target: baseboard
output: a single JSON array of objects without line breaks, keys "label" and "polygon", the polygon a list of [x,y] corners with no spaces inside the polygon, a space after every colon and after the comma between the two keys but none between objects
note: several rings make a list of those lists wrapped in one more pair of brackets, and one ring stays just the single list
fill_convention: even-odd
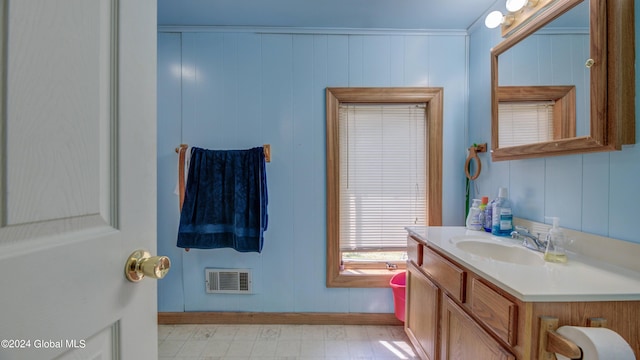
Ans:
[{"label": "baseboard", "polygon": [[181,324],[278,324],[311,325],[387,325],[402,326],[403,322],[399,321],[392,313],[279,313],[257,312],[158,312],[158,324],[164,325]]}]

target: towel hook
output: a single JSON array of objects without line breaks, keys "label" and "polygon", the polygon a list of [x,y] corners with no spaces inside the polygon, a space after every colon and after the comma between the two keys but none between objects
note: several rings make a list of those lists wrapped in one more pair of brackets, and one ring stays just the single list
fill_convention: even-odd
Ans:
[{"label": "towel hook", "polygon": [[[477,154],[482,152],[486,152],[487,148],[487,143],[482,144],[478,145],[475,144],[469,148],[469,154],[466,160],[465,165],[465,172],[467,179],[474,180],[478,178],[480,174],[482,165],[480,159]],[[477,164],[475,173],[472,176],[469,171],[471,160],[475,160]]]}]

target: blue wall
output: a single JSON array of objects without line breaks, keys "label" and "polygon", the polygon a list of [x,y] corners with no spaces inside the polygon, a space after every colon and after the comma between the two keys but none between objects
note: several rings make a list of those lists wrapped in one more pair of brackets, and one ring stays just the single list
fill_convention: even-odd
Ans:
[{"label": "blue wall", "polygon": [[[561,220],[561,226],[581,231],[639,243],[640,237],[637,227],[640,196],[638,181],[640,174],[640,145],[630,145],[617,152],[552,157],[537,159],[491,162],[489,154],[482,154],[483,166],[481,175],[476,182],[479,194],[495,197],[499,186],[508,186],[516,216],[544,223],[544,216],[558,216]],[[479,143],[491,141],[490,124],[490,49],[501,41],[499,29],[487,29],[480,23],[470,28],[469,108],[469,141]],[[640,126],[636,126],[636,139],[640,142]],[[640,1],[636,0],[635,5],[637,20]],[[640,37],[636,21],[636,43]],[[636,68],[636,89],[640,73]],[[636,97],[636,109],[640,109],[640,105]]]},{"label": "blue wall", "polygon": [[[324,88],[330,86],[436,86],[445,88],[443,220],[445,225],[462,225],[464,220],[464,161],[469,143],[490,143],[490,49],[501,41],[499,31],[486,29],[480,21],[469,29],[469,35],[454,33],[403,34],[399,33],[299,34],[263,34],[249,31],[159,32],[158,40],[158,252],[172,257],[172,270],[159,285],[159,311],[361,312],[393,312],[392,297],[389,289],[326,289],[325,284],[325,168]],[[494,196],[501,185],[509,188],[516,216],[542,222],[545,216],[559,216],[564,227],[639,243],[640,237],[635,227],[640,196],[636,180],[640,175],[640,146],[631,145],[618,152],[566,156],[492,163],[489,153],[479,155],[483,162],[482,174],[475,184],[479,194]],[[179,216],[177,197],[174,193],[178,157],[173,149],[181,143],[210,148],[247,148],[266,143],[272,144],[273,160],[268,166],[270,227],[266,234],[263,254],[241,254],[229,249],[187,252],[174,247]],[[251,268],[254,276],[254,295],[206,295],[204,291],[204,267]],[[635,0],[636,12],[640,7],[640,0]]]},{"label": "blue wall", "polygon": [[[337,34],[306,33],[302,34],[280,33],[262,34],[251,31],[222,31],[214,29],[206,32],[159,32],[158,41],[158,252],[172,257],[172,270],[159,285],[159,311],[348,312],[393,312],[391,289],[326,289],[325,280],[325,88],[343,86],[428,86],[444,88],[443,221],[444,225],[462,225],[464,221],[464,163],[468,145],[466,140],[468,93],[468,39],[465,32],[408,33],[380,32]],[[267,165],[269,190],[269,225],[262,254],[238,253],[230,249],[182,251],[175,246],[178,218],[178,200],[174,192],[177,174],[177,156],[174,149],[181,143],[212,149],[247,148],[267,143],[272,146],[272,161]],[[251,268],[254,276],[254,295],[206,295],[204,289],[204,271],[206,267]]]}]

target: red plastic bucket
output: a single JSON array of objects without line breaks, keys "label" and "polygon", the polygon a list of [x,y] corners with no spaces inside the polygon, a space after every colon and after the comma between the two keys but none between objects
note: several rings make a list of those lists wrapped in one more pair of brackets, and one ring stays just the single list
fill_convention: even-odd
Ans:
[{"label": "red plastic bucket", "polygon": [[391,278],[390,283],[393,293],[394,305],[395,311],[395,315],[399,320],[403,322],[405,321],[406,287],[406,272],[401,272],[396,274]]}]

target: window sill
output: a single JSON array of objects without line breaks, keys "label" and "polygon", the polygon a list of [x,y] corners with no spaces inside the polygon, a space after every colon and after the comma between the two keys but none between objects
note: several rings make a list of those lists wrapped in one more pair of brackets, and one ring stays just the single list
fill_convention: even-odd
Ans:
[{"label": "window sill", "polygon": [[383,288],[390,287],[389,283],[393,275],[406,270],[402,269],[392,270],[382,269],[347,269],[337,273],[335,276],[327,278],[327,287],[360,288]]}]

